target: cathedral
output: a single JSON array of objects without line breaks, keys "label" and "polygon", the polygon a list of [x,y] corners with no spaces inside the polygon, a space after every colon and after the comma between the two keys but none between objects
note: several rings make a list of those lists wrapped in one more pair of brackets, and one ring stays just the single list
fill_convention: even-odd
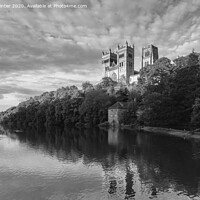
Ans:
[{"label": "cathedral", "polygon": [[[127,41],[126,41],[125,45],[120,46],[119,43],[116,52],[112,52],[110,48],[108,52],[102,52],[102,64],[105,70],[105,77],[110,77],[113,81],[120,82],[127,84],[133,83],[133,82],[137,81],[137,79],[139,72],[135,71],[134,60],[134,45],[129,45]],[[142,68],[148,65],[150,65],[154,63],[158,58],[158,48],[152,45],[148,45],[147,47],[142,48]]]}]

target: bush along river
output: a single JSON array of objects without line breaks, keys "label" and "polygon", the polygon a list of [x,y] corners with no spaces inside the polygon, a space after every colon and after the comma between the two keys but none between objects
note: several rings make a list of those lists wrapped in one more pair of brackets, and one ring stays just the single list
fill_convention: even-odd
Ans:
[{"label": "bush along river", "polygon": [[5,200],[9,200],[13,199],[18,200],[71,200],[83,199],[88,200],[101,199],[141,199],[145,200],[150,199],[173,199],[177,200],[200,199],[200,142],[197,140],[186,140],[182,138],[171,137],[166,135],[152,134],[137,131],[121,130],[105,130],[95,129],[79,130],[75,129],[67,130],[54,129],[48,130],[27,130],[23,132],[15,132],[0,127],[0,199]]}]

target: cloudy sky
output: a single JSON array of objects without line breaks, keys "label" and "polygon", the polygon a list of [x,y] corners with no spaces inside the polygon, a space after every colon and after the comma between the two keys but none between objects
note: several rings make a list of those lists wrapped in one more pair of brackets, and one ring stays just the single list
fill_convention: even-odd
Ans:
[{"label": "cloudy sky", "polygon": [[179,55],[185,55],[190,53],[193,48],[200,53],[200,0],[110,0],[0,0],[0,6],[5,3],[10,5],[20,3],[25,5],[30,4],[64,4],[87,5],[87,8],[45,8],[0,8],[0,84],[0,111],[4,110],[11,106],[15,105],[29,97],[41,94],[46,91],[55,90],[60,87],[74,84],[80,86],[83,81],[89,81],[94,83],[100,80],[103,73],[103,69],[101,65],[101,51],[111,48],[114,50],[118,44],[124,44],[126,40],[131,44],[135,44],[135,68],[139,69],[141,65],[141,48],[150,43],[159,47],[159,57],[165,56],[171,59],[175,58]]}]

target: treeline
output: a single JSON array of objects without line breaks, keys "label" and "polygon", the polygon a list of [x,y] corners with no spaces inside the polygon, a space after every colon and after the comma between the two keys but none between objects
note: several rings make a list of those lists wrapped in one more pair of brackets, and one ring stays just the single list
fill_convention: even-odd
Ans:
[{"label": "treeline", "polygon": [[[72,86],[67,88],[63,88],[60,92],[64,93],[65,90],[65,95],[60,98],[52,99],[46,93],[46,98],[41,102],[36,100],[42,98],[34,98],[28,106],[22,106],[18,108],[17,112],[11,114],[3,119],[3,124],[11,127],[20,128],[25,128],[29,126],[52,126],[83,127],[81,126],[88,127],[95,126],[108,120],[108,108],[112,105],[118,101],[129,101],[131,106],[133,101],[132,94],[124,85],[119,85],[111,79],[109,78],[103,78],[102,82],[96,86],[93,86],[90,82],[85,82],[82,84],[82,88],[80,91],[76,86]],[[70,91],[66,96],[66,90]],[[117,86],[118,89],[113,89]]]},{"label": "treeline", "polygon": [[155,63],[144,68],[140,71],[140,75],[138,79],[138,83],[127,86],[113,81],[109,78],[103,78],[101,83],[95,86],[88,82],[83,82],[81,91],[75,86],[60,89],[53,93],[46,93],[34,99],[29,105],[19,107],[17,112],[11,114],[4,118],[3,123],[7,125],[16,127],[39,126],[45,125],[46,126],[56,125],[61,126],[82,126],[87,127],[96,125],[108,121],[108,108],[118,101],[123,102],[128,102],[128,109],[127,113],[124,117],[123,124],[135,124],[160,127],[166,127],[184,129],[195,129],[200,128],[200,53],[193,52],[187,56],[178,58],[172,61],[165,57],[158,59]]}]

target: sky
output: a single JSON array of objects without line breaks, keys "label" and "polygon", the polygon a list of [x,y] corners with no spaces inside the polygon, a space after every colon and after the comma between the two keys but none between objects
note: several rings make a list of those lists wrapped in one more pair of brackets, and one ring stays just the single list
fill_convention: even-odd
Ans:
[{"label": "sky", "polygon": [[[0,0],[0,111],[3,111],[12,106],[16,106],[20,102],[26,100],[32,96],[39,95],[46,91],[50,91],[71,85],[81,86],[81,82],[88,81],[95,83],[100,81],[103,76],[104,69],[101,65],[101,59],[102,51],[107,51],[110,47],[114,52],[118,44],[124,45],[126,40],[131,44],[135,44],[135,69],[139,70],[141,66],[141,49],[149,44],[153,44],[159,48],[159,58],[164,56],[170,59],[191,53],[193,48],[196,52],[200,52],[200,0],[90,0]],[[27,8],[27,5],[31,6],[35,4],[54,5],[85,5],[84,8]],[[25,8],[12,8],[13,4],[23,4]],[[10,6],[10,8],[2,8],[4,4]]]}]

